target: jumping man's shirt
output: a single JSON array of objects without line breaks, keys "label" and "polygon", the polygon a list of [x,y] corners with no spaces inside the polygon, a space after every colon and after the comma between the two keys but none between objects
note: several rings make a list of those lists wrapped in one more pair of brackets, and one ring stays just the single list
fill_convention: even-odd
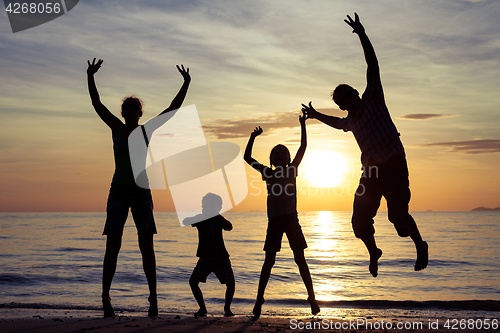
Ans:
[{"label": "jumping man's shirt", "polygon": [[346,131],[352,131],[359,146],[362,152],[361,159],[363,165],[367,165],[371,157],[377,164],[382,164],[388,160],[395,154],[404,151],[404,149],[397,130],[391,118],[385,102],[382,86],[379,75],[368,75],[367,79],[368,83],[365,91],[362,96],[362,105],[360,111],[355,116],[351,113],[346,117],[340,120],[341,127]]}]

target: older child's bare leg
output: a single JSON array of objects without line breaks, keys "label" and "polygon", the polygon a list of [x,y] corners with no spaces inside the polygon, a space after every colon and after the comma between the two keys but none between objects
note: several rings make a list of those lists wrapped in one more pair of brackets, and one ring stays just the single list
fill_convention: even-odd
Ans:
[{"label": "older child's bare leg", "polygon": [[158,316],[157,291],[156,287],[157,283],[156,276],[156,265],[154,248],[153,243],[153,234],[150,235],[139,235],[138,237],[139,247],[142,255],[143,267],[147,279],[150,295],[148,299],[150,303],[149,311],[148,312],[148,316]]},{"label": "older child's bare leg", "polygon": [[196,317],[206,316],[207,312],[207,310],[204,301],[202,292],[200,288],[199,287],[199,281],[194,279],[192,276],[189,281],[190,286],[193,294],[200,308],[195,314]]},{"label": "older child's bare leg", "polygon": [[235,281],[230,282],[226,283],[225,303],[224,310],[225,316],[228,317],[234,316],[230,308],[233,298],[235,291]]},{"label": "older child's bare leg", "polygon": [[299,268],[300,273],[307,290],[308,294],[308,301],[311,306],[311,311],[314,316],[321,311],[316,301],[313,286],[312,280],[308,266],[304,254],[304,250],[300,250],[293,250],[295,262]]},{"label": "older child's bare leg", "polygon": [[259,281],[258,292],[256,302],[253,311],[255,318],[259,318],[261,313],[262,304],[264,303],[264,294],[268,281],[270,277],[271,270],[275,262],[276,256],[276,252],[270,251],[266,251],[265,260],[263,264]]}]

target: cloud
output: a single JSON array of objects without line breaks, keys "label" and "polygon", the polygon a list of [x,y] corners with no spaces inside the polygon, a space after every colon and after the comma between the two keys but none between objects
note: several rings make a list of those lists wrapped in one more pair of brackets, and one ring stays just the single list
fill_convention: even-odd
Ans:
[{"label": "cloud", "polygon": [[485,154],[500,153],[500,140],[490,139],[492,140],[476,140],[466,141],[446,142],[442,142],[423,144],[416,146],[426,148],[441,147],[448,148],[450,152],[460,152],[468,154]]},{"label": "cloud", "polygon": [[255,105],[250,105],[240,104],[236,104],[234,105],[233,106],[233,107],[240,108],[249,108],[258,107]]},{"label": "cloud", "polygon": [[447,114],[427,114],[421,113],[423,114],[409,114],[398,117],[397,118],[397,119],[416,120],[425,120],[437,118],[447,118],[458,117],[461,115]]},{"label": "cloud", "polygon": [[[281,112],[276,112],[268,116],[256,118],[245,118],[217,119],[212,121],[208,124],[202,126],[205,132],[214,135],[219,139],[230,139],[248,137],[255,127],[260,126],[262,127],[264,131],[263,135],[268,135],[273,133],[277,130],[287,128],[294,128],[299,126],[298,117],[300,113],[297,109],[297,111]],[[341,114],[341,111],[336,109],[316,109],[320,112],[330,114],[334,111],[336,116]]]}]

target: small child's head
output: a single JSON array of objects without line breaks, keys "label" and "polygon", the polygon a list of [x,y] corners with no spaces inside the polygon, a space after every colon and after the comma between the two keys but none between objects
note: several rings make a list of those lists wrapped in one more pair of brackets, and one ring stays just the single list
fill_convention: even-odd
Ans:
[{"label": "small child's head", "polygon": [[222,208],[222,198],[218,195],[214,193],[207,193],[202,199],[202,214],[205,215],[209,215],[214,216],[218,215],[220,211]]},{"label": "small child's head", "polygon": [[121,113],[124,118],[131,117],[135,118],[136,117],[140,118],[143,114],[143,101],[134,95],[132,95],[124,98],[121,107]]},{"label": "small child's head", "polygon": [[291,163],[290,153],[287,147],[281,144],[277,144],[271,151],[270,156],[270,162],[271,166],[279,166],[284,167]]}]

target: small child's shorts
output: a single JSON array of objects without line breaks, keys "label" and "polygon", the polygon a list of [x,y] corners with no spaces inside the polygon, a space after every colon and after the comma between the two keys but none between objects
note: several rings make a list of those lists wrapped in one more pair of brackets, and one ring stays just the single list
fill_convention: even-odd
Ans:
[{"label": "small child's shorts", "polygon": [[269,220],[266,238],[264,247],[264,251],[280,252],[281,247],[281,243],[284,232],[286,233],[290,246],[291,250],[302,250],[308,247],[298,219],[297,213],[293,213],[274,217],[269,217]]},{"label": "small child's shorts", "polygon": [[206,283],[207,277],[213,272],[219,280],[221,284],[225,284],[230,283],[235,281],[233,272],[229,258],[221,260],[209,260],[200,257],[193,271],[190,279],[198,282],[202,282]]}]

